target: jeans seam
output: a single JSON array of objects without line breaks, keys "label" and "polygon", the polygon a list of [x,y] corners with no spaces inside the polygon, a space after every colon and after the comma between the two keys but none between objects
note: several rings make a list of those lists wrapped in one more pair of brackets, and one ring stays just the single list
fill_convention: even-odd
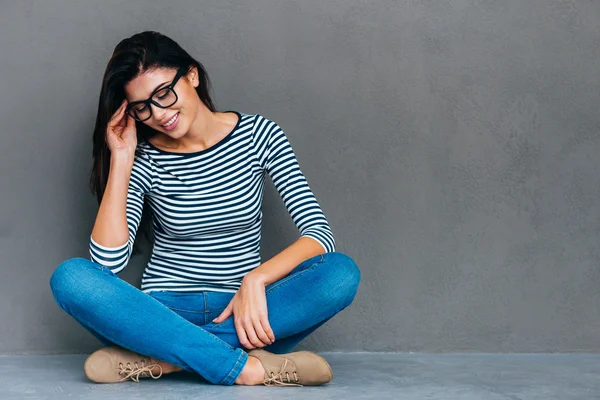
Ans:
[{"label": "jeans seam", "polygon": [[[68,311],[59,303],[60,308],[61,308],[70,315],[76,320],[80,320],[101,336],[107,339],[121,347],[131,350],[135,352],[146,356],[150,356],[142,350],[138,350],[137,346],[125,346],[121,344],[120,340],[114,340],[112,335],[108,335],[101,331],[93,324],[89,322],[78,313],[76,318],[72,313]],[[219,338],[209,332],[206,332],[211,340],[215,342],[220,342],[231,349],[236,350],[235,348]],[[163,360],[192,372],[198,373],[185,363],[185,366],[169,361],[163,359]],[[160,304],[168,308],[167,306],[162,303],[157,299],[151,296],[148,296],[155,300]],[[54,297],[57,298],[56,294],[53,287],[50,287]],[[239,356],[235,365],[236,367],[239,362]],[[243,350],[239,349],[243,354],[245,354]],[[115,276],[113,277],[119,279],[121,278]],[[203,329],[199,325],[198,328]]]},{"label": "jeans seam", "polygon": [[320,254],[320,258],[313,264],[309,267],[299,272],[292,275],[288,275],[288,276],[280,280],[275,284],[266,290],[266,293],[268,293],[272,291],[272,290],[282,286],[292,281],[296,278],[313,269],[319,264],[323,262],[324,258],[324,254]]},{"label": "jeans seam", "polygon": [[189,313],[200,314],[208,314],[212,312],[221,311],[225,309],[226,308],[221,308],[210,310],[201,311],[195,310],[183,309],[169,306],[161,302],[161,304],[162,304],[168,308],[175,311],[180,311]]},{"label": "jeans seam", "polygon": [[[78,319],[83,321],[96,332],[107,339],[116,344],[124,348],[131,349],[135,352],[143,355],[148,356],[145,352],[140,350],[135,346],[130,346],[126,347],[121,344],[120,340],[115,340],[110,336],[100,332],[100,330],[93,324],[89,322],[85,319],[78,315]],[[168,362],[192,372],[196,372],[187,365],[183,366],[178,364],[175,364],[170,361]]]},{"label": "jeans seam", "polygon": [[[292,275],[288,275],[275,283],[265,291],[265,294],[269,293],[273,290],[282,286],[292,281],[296,278],[313,269],[319,264],[323,262],[324,258],[324,254],[320,254],[320,256],[317,261],[315,261],[313,265],[299,272]],[[229,319],[235,317],[232,315],[222,321],[218,323],[211,322],[208,324],[212,324],[213,327],[218,327]]]},{"label": "jeans seam", "polygon": [[[124,348],[129,349],[135,352],[143,355],[148,356],[144,351],[140,350],[135,346],[129,346],[127,347],[121,344],[120,340],[114,340],[113,337],[102,332],[93,324],[89,322],[85,319],[79,315],[76,319],[78,319],[82,321],[96,332],[107,339],[116,344]],[[197,372],[190,367],[186,364],[185,366],[168,361],[170,363],[176,365],[185,369],[191,372]],[[213,341],[220,342],[219,338],[212,337],[213,335],[208,335]],[[237,349],[225,342],[223,343],[232,349]],[[235,365],[236,367],[239,362],[239,356]],[[244,351],[240,349],[241,352],[244,353]],[[231,371],[228,376],[231,375]],[[166,361],[165,359],[161,361]]]},{"label": "jeans seam", "polygon": [[163,303],[163,305],[164,305],[170,309],[176,311],[180,311],[189,313],[200,314],[204,314],[208,312],[209,311],[202,311],[192,310],[182,309],[174,307],[171,307]]},{"label": "jeans seam", "polygon": [[[221,384],[232,385],[237,377],[241,372],[242,368],[240,364],[241,364],[241,360],[246,354],[242,349],[238,349],[240,350],[240,354],[229,374],[220,382]],[[232,379],[230,379],[234,373],[235,372],[237,372],[237,376],[236,376]],[[233,382],[230,381],[233,380]]]},{"label": "jeans seam", "polygon": [[204,323],[205,325],[208,321],[207,320],[207,316],[209,312],[208,307],[208,297],[206,293],[207,292],[203,292],[204,308]]}]

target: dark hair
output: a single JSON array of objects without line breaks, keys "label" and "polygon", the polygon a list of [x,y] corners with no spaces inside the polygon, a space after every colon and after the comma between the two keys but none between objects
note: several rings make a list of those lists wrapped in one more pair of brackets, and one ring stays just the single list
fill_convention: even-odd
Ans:
[{"label": "dark hair", "polygon": [[[97,115],[93,135],[93,164],[90,175],[90,188],[100,204],[107,184],[110,166],[110,151],[106,141],[106,131],[109,120],[125,98],[125,85],[139,75],[155,68],[177,69],[181,67],[197,68],[200,82],[196,90],[200,99],[208,109],[213,112],[217,111],[210,96],[211,84],[207,73],[202,64],[193,58],[173,40],[164,35],[154,31],[146,31],[136,34],[119,42],[115,48],[104,73],[99,99]],[[150,240],[151,228],[151,218],[149,206],[145,200],[142,215],[142,219],[139,229]],[[156,131],[144,123],[136,121],[136,130],[138,143],[142,142],[155,135]]]}]

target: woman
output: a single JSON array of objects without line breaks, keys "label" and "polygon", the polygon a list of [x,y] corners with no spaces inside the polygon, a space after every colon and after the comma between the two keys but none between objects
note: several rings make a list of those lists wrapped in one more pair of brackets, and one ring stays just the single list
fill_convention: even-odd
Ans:
[{"label": "woman", "polygon": [[[95,128],[91,186],[100,204],[90,239],[90,259],[72,258],[60,264],[49,281],[58,305],[107,346],[91,354],[83,366],[87,377],[95,382],[115,382],[152,377],[183,370],[196,372],[213,384],[318,385],[332,380],[331,368],[321,356],[307,351],[289,353],[299,342],[353,301],[361,275],[353,259],[336,251],[334,238],[328,223],[301,170],[286,135],[276,123],[260,115],[233,111],[217,112],[209,94],[210,83],[204,67],[169,37],[150,31],[134,35],[118,43],[104,73]],[[272,259],[261,263],[259,254],[262,216],[261,208],[265,173],[269,175],[302,236]],[[155,244],[139,290],[116,276],[129,262],[142,214],[149,211]]]}]

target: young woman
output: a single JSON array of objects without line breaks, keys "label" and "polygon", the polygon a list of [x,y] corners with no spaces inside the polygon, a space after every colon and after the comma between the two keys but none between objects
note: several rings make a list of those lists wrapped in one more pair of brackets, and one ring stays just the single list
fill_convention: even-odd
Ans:
[{"label": "young woman", "polygon": [[[85,375],[94,382],[114,382],[159,376],[180,370],[194,371],[213,384],[318,385],[332,380],[331,368],[323,358],[309,351],[289,352],[305,337],[353,302],[361,276],[356,264],[349,256],[336,251],[332,231],[298,164],[289,141],[279,125],[263,116],[232,111],[217,112],[209,94],[210,85],[206,70],[173,40],[150,30],[132,36],[118,43],[104,73],[94,134],[91,186],[100,204],[90,239],[90,258],[71,258],[61,263],[51,276],[50,285],[57,304],[106,346],[91,354],[84,364]],[[270,176],[300,234],[300,238],[268,261],[260,262],[261,214],[265,173]],[[147,211],[152,225],[154,246],[139,289],[116,276],[128,264],[142,217]]]}]

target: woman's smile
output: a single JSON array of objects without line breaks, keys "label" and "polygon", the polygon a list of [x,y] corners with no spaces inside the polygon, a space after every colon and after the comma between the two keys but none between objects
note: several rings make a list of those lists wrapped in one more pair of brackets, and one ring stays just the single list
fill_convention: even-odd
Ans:
[{"label": "woman's smile", "polygon": [[173,117],[164,124],[161,124],[161,126],[167,130],[173,130],[178,125],[179,119],[179,112],[177,112]]}]

